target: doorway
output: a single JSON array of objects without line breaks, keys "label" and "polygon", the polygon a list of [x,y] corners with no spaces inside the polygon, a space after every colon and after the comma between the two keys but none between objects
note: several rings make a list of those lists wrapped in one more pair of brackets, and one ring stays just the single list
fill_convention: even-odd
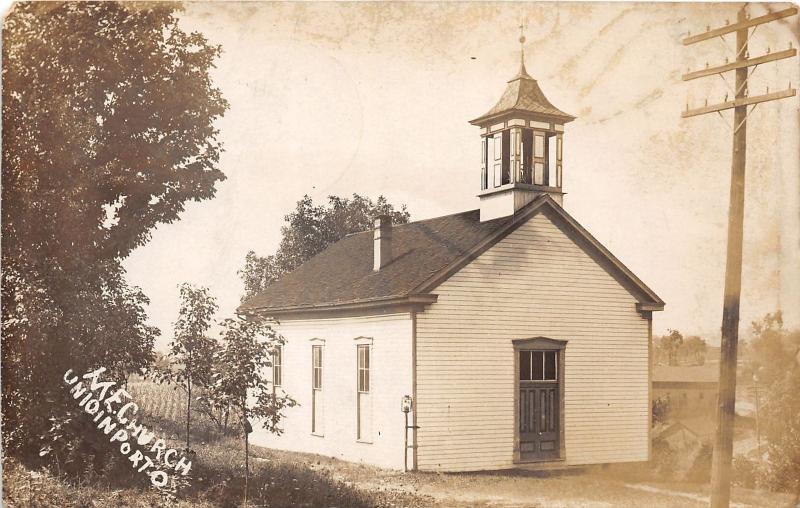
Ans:
[{"label": "doorway", "polygon": [[521,341],[515,341],[515,360],[517,400],[516,417],[517,451],[518,462],[532,462],[556,460],[563,458],[563,422],[563,377],[565,342],[540,337]]}]

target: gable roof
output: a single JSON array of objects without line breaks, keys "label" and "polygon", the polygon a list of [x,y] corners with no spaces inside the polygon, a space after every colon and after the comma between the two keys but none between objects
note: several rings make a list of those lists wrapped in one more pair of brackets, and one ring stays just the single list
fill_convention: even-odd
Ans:
[{"label": "gable roof", "polygon": [[561,217],[567,234],[593,249],[637,295],[642,310],[661,310],[663,301],[613,256],[547,195],[541,195],[513,215],[481,223],[479,209],[395,226],[392,230],[392,260],[379,271],[373,271],[373,230],[351,234],[332,245],[243,303],[237,311],[247,314],[256,312],[275,316],[293,312],[338,309],[367,305],[376,306],[393,303],[433,303],[436,297],[430,292],[449,277],[536,214],[546,212]]},{"label": "gable roof", "polygon": [[564,112],[555,107],[545,96],[535,79],[528,75],[523,62],[517,75],[509,81],[506,89],[497,104],[485,114],[471,121],[472,124],[483,124],[511,112],[519,112],[552,117],[566,123],[575,119],[575,117]]}]

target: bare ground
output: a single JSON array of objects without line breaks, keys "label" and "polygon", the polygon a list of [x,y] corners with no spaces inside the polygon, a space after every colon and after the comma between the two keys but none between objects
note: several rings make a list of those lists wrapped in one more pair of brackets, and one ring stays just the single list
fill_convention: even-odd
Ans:
[{"label": "bare ground", "polygon": [[[426,473],[422,472],[402,473],[315,455],[280,451],[254,447],[256,456],[262,461],[302,463],[317,470],[324,470],[335,478],[360,490],[404,493],[416,496],[415,506],[460,507],[491,507],[604,508],[608,507],[695,508],[708,506],[708,486],[703,484],[673,483],[645,481],[642,465],[622,465],[615,467],[593,467],[552,472],[539,472],[519,470],[467,473]],[[752,507],[787,508],[791,505],[792,496],[767,492],[733,488],[732,506],[740,508]]]}]

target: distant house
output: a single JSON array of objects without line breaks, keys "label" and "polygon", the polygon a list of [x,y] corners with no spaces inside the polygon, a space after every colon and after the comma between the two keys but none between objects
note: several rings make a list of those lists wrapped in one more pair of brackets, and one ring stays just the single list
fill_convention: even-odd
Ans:
[{"label": "distant house", "polygon": [[[574,118],[552,106],[523,65],[495,107],[471,123],[481,128],[482,163],[479,175],[479,209],[396,226],[381,216],[374,230],[347,236],[242,304],[238,312],[251,318],[275,317],[288,343],[275,356],[274,383],[300,403],[288,411],[281,437],[254,428],[253,442],[270,447],[321,454],[393,468],[450,471],[508,468],[524,464],[589,464],[648,460],[651,424],[650,363],[652,312],[664,309],[662,300],[562,208],[562,153],[564,125]],[[401,400],[410,397],[408,437]]]},{"label": "distant house", "polygon": [[657,365],[653,367],[653,398],[668,399],[673,415],[677,417],[688,414],[707,413],[713,416],[715,411],[718,388],[719,364],[713,363],[700,366],[671,366]]}]

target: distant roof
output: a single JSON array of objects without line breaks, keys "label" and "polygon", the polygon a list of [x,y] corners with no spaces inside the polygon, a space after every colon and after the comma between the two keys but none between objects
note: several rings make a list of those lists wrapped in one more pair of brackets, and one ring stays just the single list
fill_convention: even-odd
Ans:
[{"label": "distant roof", "polygon": [[713,435],[716,429],[716,423],[715,419],[704,416],[686,417],[680,417],[658,428],[654,433],[654,439],[664,439],[683,428],[687,430],[695,436],[701,441],[705,441]]},{"label": "distant roof", "polygon": [[509,81],[505,91],[495,106],[485,114],[471,121],[472,124],[483,123],[510,112],[519,112],[550,116],[565,122],[573,121],[575,117],[564,112],[553,106],[545,96],[535,79],[528,74],[523,61],[517,75]]},{"label": "distant roof", "polygon": [[424,303],[433,303],[436,296],[429,293],[443,281],[537,213],[548,210],[561,217],[568,234],[593,248],[627,286],[637,293],[640,304],[649,306],[647,310],[661,310],[664,302],[609,252],[547,195],[541,195],[513,215],[481,223],[479,209],[392,227],[392,260],[377,272],[373,270],[373,230],[349,235],[324,250],[243,303],[238,310],[244,313],[257,311],[271,316],[288,312],[311,311],[357,305],[379,305],[401,299],[415,298]]},{"label": "distant roof", "polygon": [[712,365],[692,366],[672,366],[658,365],[654,366],[652,378],[653,382],[686,382],[709,383],[717,383],[719,374],[719,366],[716,364]]}]

